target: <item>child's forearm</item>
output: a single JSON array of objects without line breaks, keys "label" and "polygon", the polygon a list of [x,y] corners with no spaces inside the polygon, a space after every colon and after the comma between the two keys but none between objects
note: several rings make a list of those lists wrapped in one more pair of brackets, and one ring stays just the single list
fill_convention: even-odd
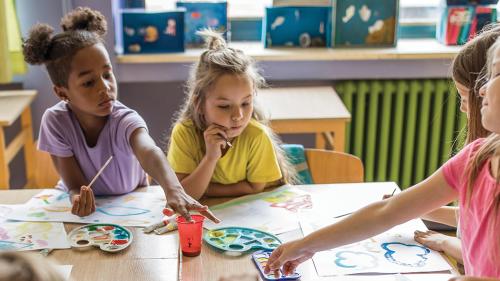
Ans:
[{"label": "child's forearm", "polygon": [[164,154],[162,150],[156,146],[153,146],[144,153],[143,157],[140,157],[139,161],[144,170],[154,179],[158,182],[163,189],[166,194],[176,189],[182,188],[180,183],[177,178],[174,172],[168,163]]},{"label": "child's forearm", "polygon": [[216,166],[216,161],[210,160],[208,158],[204,157],[195,170],[190,174],[184,178],[181,179],[181,182],[184,188],[189,195],[197,200],[201,198],[205,193],[209,185]]},{"label": "child's forearm", "polygon": [[458,262],[462,264],[463,264],[463,261],[461,249],[461,240],[455,237],[450,237],[444,241],[442,245],[442,249],[446,254],[450,256]]},{"label": "child's forearm", "polygon": [[239,196],[251,194],[259,192],[263,190],[266,184],[262,184],[262,188],[259,187],[257,188],[247,181],[241,181],[234,184],[230,184],[210,183],[205,194],[210,197],[220,197]]},{"label": "child's forearm", "polygon": [[310,234],[303,239],[303,244],[314,252],[318,252],[359,241],[370,237],[392,227],[400,222],[395,220],[384,219],[384,216],[389,218],[392,216],[386,216],[386,207],[387,203],[384,199],[384,201],[375,202],[365,207],[335,224],[323,228]]},{"label": "child's forearm", "polygon": [[448,225],[456,227],[457,225],[457,217],[458,207],[444,206],[443,206],[421,217],[423,218],[423,219]]}]

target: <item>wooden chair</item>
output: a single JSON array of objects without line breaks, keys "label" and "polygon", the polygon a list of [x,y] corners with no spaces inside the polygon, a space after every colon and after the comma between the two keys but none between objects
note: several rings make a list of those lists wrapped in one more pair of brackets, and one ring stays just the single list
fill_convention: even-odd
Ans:
[{"label": "wooden chair", "polygon": [[[60,178],[53,164],[50,154],[44,151],[36,150],[34,160],[35,158],[35,168],[34,177],[33,181],[27,183],[26,188],[51,188],[55,186]],[[36,142],[35,145],[36,148]]]},{"label": "wooden chair", "polygon": [[358,183],[364,181],[364,169],[362,161],[357,157],[353,155],[335,151],[316,149],[305,149],[306,158],[313,181],[316,184],[341,183]]}]

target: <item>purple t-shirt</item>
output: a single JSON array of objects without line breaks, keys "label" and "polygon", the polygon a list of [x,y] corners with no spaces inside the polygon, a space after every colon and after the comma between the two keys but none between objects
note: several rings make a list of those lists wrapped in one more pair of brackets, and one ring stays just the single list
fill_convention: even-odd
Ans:
[{"label": "purple t-shirt", "polygon": [[[95,195],[116,195],[130,192],[138,187],[147,185],[147,179],[146,174],[135,156],[129,143],[130,135],[138,128],[147,128],[146,123],[137,112],[116,101],[108,120],[102,130],[94,147],[88,147],[82,129],[75,115],[65,102],[61,102],[46,110],[42,118],[38,144],[38,149],[59,157],[75,157],[86,179],[88,184],[112,154],[113,159],[92,186]],[[67,187],[61,179],[55,187],[67,191]]]}]

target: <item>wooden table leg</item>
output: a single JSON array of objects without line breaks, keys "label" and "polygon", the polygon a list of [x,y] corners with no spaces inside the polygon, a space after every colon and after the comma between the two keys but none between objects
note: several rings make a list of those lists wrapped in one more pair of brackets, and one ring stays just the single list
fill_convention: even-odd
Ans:
[{"label": "wooden table leg", "polygon": [[0,126],[0,189],[9,189],[9,177],[10,177],[9,173],[9,169],[8,162],[6,154],[6,145],[5,141],[4,128]]},{"label": "wooden table leg", "polygon": [[316,135],[315,139],[316,143],[316,148],[319,149],[326,149],[325,146],[325,140],[323,136],[323,132],[317,132]]},{"label": "wooden table leg", "polygon": [[33,136],[32,121],[31,110],[28,106],[23,112],[21,116],[22,131],[26,132],[24,135],[25,136],[24,141],[24,155],[26,174],[26,181],[28,185],[32,185],[34,180],[35,172],[35,148]]}]

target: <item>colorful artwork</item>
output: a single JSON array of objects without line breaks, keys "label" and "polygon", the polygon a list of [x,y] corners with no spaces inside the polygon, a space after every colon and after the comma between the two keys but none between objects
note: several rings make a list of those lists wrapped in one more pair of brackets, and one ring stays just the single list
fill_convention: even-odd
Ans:
[{"label": "colorful artwork", "polygon": [[0,218],[0,251],[19,251],[43,249],[47,248],[54,249],[59,249],[70,248],[69,242],[67,242],[65,229],[62,223],[40,222],[24,222],[10,221]]},{"label": "colorful artwork", "polygon": [[[413,236],[414,230],[427,230],[421,220],[413,220],[395,227],[381,234],[359,242],[322,252],[317,253],[313,258],[319,276],[330,276],[354,274],[375,273],[400,273],[423,272],[434,272],[450,270],[450,266],[440,254],[425,247],[414,241]],[[300,224],[304,235],[307,235],[316,230],[336,222],[339,219],[334,219],[308,215],[301,217]]]},{"label": "colorful artwork", "polygon": [[123,27],[123,31],[121,37],[118,41],[123,40],[123,51],[125,54],[136,53],[159,53],[184,52],[184,16],[185,12],[180,10],[172,11],[166,11],[158,12],[133,9],[124,9],[121,13],[121,18]]},{"label": "colorful artwork", "polygon": [[217,225],[207,220],[203,225],[208,229],[236,226],[260,229],[275,234],[279,234],[299,228],[298,219],[298,214],[311,212],[321,214],[332,218],[352,212],[373,202],[381,200],[383,194],[390,194],[395,188],[399,193],[399,187],[395,183],[388,182],[384,183],[340,184],[282,186],[272,191],[241,197],[210,208],[222,222]]},{"label": "colorful artwork", "polygon": [[334,20],[333,36],[334,46],[394,46],[396,43],[396,37],[398,6],[398,0],[355,0],[334,0],[334,7],[333,9],[335,13]]},{"label": "colorful artwork", "polygon": [[185,43],[190,47],[199,46],[204,43],[202,38],[196,34],[197,31],[207,28],[215,30],[221,33],[227,41],[227,1],[211,1],[181,1],[177,2],[177,8],[186,8],[185,21]]},{"label": "colorful artwork", "polygon": [[304,47],[324,47],[330,45],[331,13],[331,7],[268,7],[266,10],[266,15],[264,20],[263,29],[264,34],[263,38],[265,47],[287,46]]},{"label": "colorful artwork", "polygon": [[163,193],[161,192],[133,192],[125,195],[115,196],[96,197],[96,212],[86,217],[81,217],[71,214],[71,204],[66,193],[59,190],[52,189],[48,189],[35,196],[26,203],[21,205],[1,205],[9,211],[5,216],[9,219],[24,221],[44,221],[63,222],[86,223],[110,223],[128,226],[146,226],[155,222],[160,221],[163,217],[162,211],[166,204]]},{"label": "colorful artwork", "polygon": [[[284,186],[274,191],[261,193],[256,195],[245,196],[210,208],[221,221],[218,225],[208,221],[203,224],[207,229],[211,229],[227,227],[244,227],[257,229],[275,234],[278,234],[299,228],[296,212],[300,209],[310,207],[310,204],[302,202],[307,196],[307,192],[292,188],[288,186]],[[303,198],[298,200],[299,204],[292,203],[297,198]]]}]

